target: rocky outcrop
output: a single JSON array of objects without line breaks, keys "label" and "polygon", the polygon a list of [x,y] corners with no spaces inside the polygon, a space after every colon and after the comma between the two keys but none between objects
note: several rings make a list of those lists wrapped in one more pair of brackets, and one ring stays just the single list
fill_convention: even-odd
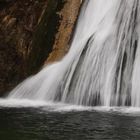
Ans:
[{"label": "rocky outcrop", "polygon": [[21,0],[0,0],[0,95],[10,90],[20,82],[28,76],[37,72],[44,64],[44,63],[48,63],[59,60],[65,55],[68,50],[69,42],[79,11],[81,3],[81,0]]},{"label": "rocky outcrop", "polygon": [[75,22],[77,18],[80,8],[81,4],[81,0],[67,0],[64,5],[62,9],[60,10],[58,14],[60,18],[60,24],[58,30],[58,31],[55,35],[55,39],[52,52],[50,53],[48,58],[46,62],[46,64],[49,63],[60,60],[67,52],[69,48],[70,39],[72,36],[73,32],[76,22]]},{"label": "rocky outcrop", "polygon": [[[72,35],[72,31],[73,31],[75,26],[76,20],[78,16],[81,5],[81,0],[62,0],[58,1],[54,0],[50,0],[49,6],[48,7],[44,12],[42,19],[40,22],[34,35],[33,42],[33,46],[30,57],[29,64],[29,69],[31,73],[33,72],[37,72],[41,66],[45,63],[46,64],[56,61],[60,60],[67,52],[69,47],[69,41]],[[52,12],[51,14],[48,13]],[[53,12],[52,11],[53,8]]]}]

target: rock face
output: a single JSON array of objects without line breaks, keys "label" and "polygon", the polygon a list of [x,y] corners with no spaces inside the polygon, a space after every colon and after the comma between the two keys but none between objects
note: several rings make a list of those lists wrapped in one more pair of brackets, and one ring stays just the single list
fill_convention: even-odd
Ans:
[{"label": "rock face", "polygon": [[68,50],[69,46],[70,37],[72,36],[72,32],[74,28],[81,4],[81,0],[21,0],[0,0],[0,96],[10,90],[20,82],[28,76],[37,72],[44,64],[44,63],[48,63],[59,60],[65,55]]},{"label": "rock face", "polygon": [[72,36],[73,31],[75,26],[73,26],[77,23],[74,21],[76,21],[78,14],[80,10],[81,2],[81,0],[67,0],[64,5],[62,9],[60,10],[58,14],[60,18],[60,24],[58,30],[58,31],[55,36],[55,39],[52,52],[50,53],[48,58],[46,62],[47,63],[49,63],[60,60],[67,52],[69,48],[70,39]]}]

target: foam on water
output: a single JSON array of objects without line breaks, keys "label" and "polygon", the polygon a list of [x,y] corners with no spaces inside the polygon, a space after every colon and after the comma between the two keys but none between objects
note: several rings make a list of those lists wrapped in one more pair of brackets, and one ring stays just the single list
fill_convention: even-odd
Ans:
[{"label": "foam on water", "polygon": [[25,99],[21,100],[13,99],[0,99],[0,107],[14,107],[18,108],[27,107],[39,107],[49,105],[45,102],[41,101],[36,101]]},{"label": "foam on water", "polygon": [[68,112],[79,112],[84,111],[95,112],[93,111],[108,113],[115,113],[125,115],[136,116],[140,116],[140,108],[132,107],[112,107],[102,106],[90,107],[77,105],[65,104],[61,103],[47,102],[38,101],[28,100],[24,99],[26,100],[8,99],[10,100],[0,99],[0,108],[21,108],[19,109],[26,108],[35,108],[38,110],[36,111],[51,112],[65,113]]}]

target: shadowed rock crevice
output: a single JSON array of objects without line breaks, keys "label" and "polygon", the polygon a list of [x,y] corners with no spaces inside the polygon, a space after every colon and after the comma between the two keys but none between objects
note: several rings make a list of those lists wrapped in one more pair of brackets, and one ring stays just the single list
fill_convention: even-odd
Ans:
[{"label": "shadowed rock crevice", "polygon": [[38,71],[44,63],[49,54],[52,50],[53,45],[55,40],[55,35],[58,31],[59,25],[60,27],[60,22],[62,17],[60,16],[59,16],[58,12],[62,9],[65,3],[65,2],[61,0],[59,1],[53,0],[49,0],[48,3],[47,7],[44,12],[40,22],[39,25],[38,25],[34,35],[33,34],[33,38],[32,49],[29,58],[29,74],[31,74]]}]

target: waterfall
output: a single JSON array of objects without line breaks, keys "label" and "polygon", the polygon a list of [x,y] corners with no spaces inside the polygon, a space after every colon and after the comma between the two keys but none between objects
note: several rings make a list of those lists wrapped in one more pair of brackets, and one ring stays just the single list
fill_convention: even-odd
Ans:
[{"label": "waterfall", "polygon": [[31,77],[24,81],[20,84],[9,94],[7,98],[14,99],[25,99],[49,101],[66,103],[79,105],[94,106],[129,106],[140,107],[140,38],[140,9],[139,0],[85,0],[78,20],[77,27],[75,31],[74,38],[69,51],[67,55],[59,62],[50,65],[44,68],[36,75]]}]

